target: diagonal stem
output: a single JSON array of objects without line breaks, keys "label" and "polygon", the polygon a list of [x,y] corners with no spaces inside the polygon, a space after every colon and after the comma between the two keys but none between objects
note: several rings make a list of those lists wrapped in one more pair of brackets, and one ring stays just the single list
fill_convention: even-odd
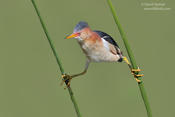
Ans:
[{"label": "diagonal stem", "polygon": [[[112,4],[111,0],[107,0],[109,6],[111,11],[116,24],[118,28],[120,33],[126,49],[131,62],[132,67],[133,69],[137,69],[138,68],[136,62],[135,57],[134,59],[134,55],[127,40],[126,36],[121,26],[121,24],[120,24],[114,8]],[[146,92],[144,86],[143,81],[142,81],[138,83],[139,88],[141,93],[141,95],[143,99],[147,113],[148,117],[152,117],[152,114],[150,106]],[[139,80],[141,80],[140,78]]]},{"label": "diagonal stem", "polygon": [[[36,5],[34,0],[31,0],[32,3],[34,7],[39,19],[43,29],[48,41],[51,48],[56,59],[58,65],[60,69],[62,75],[66,74],[64,72],[64,70],[62,66],[61,61],[60,61],[58,56],[56,52],[56,50],[51,39],[44,23],[41,16],[39,11]],[[70,86],[67,86],[71,100],[74,106],[75,110],[77,114],[77,117],[83,117],[81,115],[76,101],[72,90]]]}]

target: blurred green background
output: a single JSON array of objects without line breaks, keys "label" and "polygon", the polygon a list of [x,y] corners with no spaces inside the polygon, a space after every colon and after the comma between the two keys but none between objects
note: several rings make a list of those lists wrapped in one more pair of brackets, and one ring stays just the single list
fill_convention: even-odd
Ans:
[{"label": "blurred green background", "polygon": [[[60,79],[61,75],[45,35],[30,0],[0,0],[0,89],[0,117],[77,117],[67,90],[64,90],[63,86],[59,85],[61,81]],[[175,105],[175,88],[174,84],[175,80],[174,73],[175,57],[174,52],[175,48],[174,45],[175,41],[174,37],[175,31],[175,2],[171,0],[111,0],[116,9],[121,23],[127,35],[128,40],[131,46],[138,64],[144,71],[144,80],[145,86],[150,102],[154,117],[175,117],[175,113],[174,109]],[[71,85],[83,117],[147,117],[144,105],[136,82],[130,74],[128,67],[125,63],[91,63],[87,74],[83,76],[73,80]],[[78,44],[75,39],[69,40],[64,40],[65,36],[72,33],[73,29],[77,22],[82,21],[87,21],[92,29],[97,29],[108,33],[117,41],[126,56],[126,51],[107,4],[105,0],[35,0],[40,11],[63,65],[66,72],[71,74],[79,72],[84,68],[85,61],[85,57]],[[142,2],[161,2],[166,3],[166,7],[172,8],[166,11],[145,11],[141,5]]]}]

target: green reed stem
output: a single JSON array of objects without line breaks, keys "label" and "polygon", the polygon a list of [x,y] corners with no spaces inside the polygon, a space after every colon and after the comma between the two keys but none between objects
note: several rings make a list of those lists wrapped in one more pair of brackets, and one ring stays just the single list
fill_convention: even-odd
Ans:
[{"label": "green reed stem", "polygon": [[[131,49],[125,34],[122,28],[120,22],[119,24],[119,20],[117,16],[114,8],[112,4],[111,0],[107,0],[107,2],[109,6],[111,11],[116,24],[118,28],[120,33],[126,49],[131,62],[132,67],[133,69],[137,69],[138,67],[136,63],[136,61],[134,57],[134,55]],[[152,117],[152,114],[150,106],[146,92],[144,86],[143,81],[139,82],[141,83],[138,83],[139,88],[141,93],[141,95],[143,99],[147,113],[148,117]],[[141,80],[140,78],[139,80]]]},{"label": "green reed stem", "polygon": [[[56,59],[58,65],[60,69],[62,76],[64,73],[65,75],[64,70],[63,68],[60,60],[57,53],[56,54],[56,50],[51,39],[44,23],[41,16],[39,11],[36,5],[34,0],[31,0],[32,3],[34,7],[39,19],[43,29],[48,41],[51,48]],[[72,90],[70,86],[66,87],[68,88],[68,90],[70,97],[75,109],[77,116],[78,117],[83,117],[81,115],[76,101]]]}]

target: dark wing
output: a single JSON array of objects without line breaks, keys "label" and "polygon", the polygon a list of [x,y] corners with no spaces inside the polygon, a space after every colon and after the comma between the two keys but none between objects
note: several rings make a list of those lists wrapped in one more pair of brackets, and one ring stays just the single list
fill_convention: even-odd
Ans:
[{"label": "dark wing", "polygon": [[107,41],[111,44],[118,47],[119,48],[118,44],[117,44],[111,36],[106,33],[103,33],[105,32],[95,30],[94,32],[95,32],[102,38]]},{"label": "dark wing", "polygon": [[102,38],[111,44],[114,45],[115,48],[117,52],[117,54],[119,54],[121,58],[119,61],[120,63],[122,60],[122,52],[120,50],[118,45],[111,36],[104,32],[95,30],[94,32],[95,32]]}]

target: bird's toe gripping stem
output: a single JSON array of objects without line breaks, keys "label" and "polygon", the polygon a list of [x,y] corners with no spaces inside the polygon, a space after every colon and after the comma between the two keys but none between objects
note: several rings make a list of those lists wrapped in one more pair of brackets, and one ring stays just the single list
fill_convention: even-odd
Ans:
[{"label": "bird's toe gripping stem", "polygon": [[138,83],[142,82],[141,81],[140,79],[139,81],[139,77],[145,76],[143,74],[139,74],[139,72],[142,70],[138,68],[140,67],[136,68],[138,69],[133,69],[132,66],[127,58],[127,57],[124,56],[123,58],[124,60],[128,65],[131,71],[131,74],[134,75],[135,78]]},{"label": "bird's toe gripping stem", "polygon": [[137,68],[139,69],[131,69],[131,72],[134,76],[137,82],[140,83],[142,81],[137,78],[144,76],[143,74],[139,74],[139,72],[142,70],[138,68],[140,67]]},{"label": "bird's toe gripping stem", "polygon": [[62,80],[61,85],[63,85],[64,81],[67,86],[68,88],[70,86],[70,82],[72,79],[72,77],[71,76],[67,74],[64,74],[60,77],[62,77]]}]

